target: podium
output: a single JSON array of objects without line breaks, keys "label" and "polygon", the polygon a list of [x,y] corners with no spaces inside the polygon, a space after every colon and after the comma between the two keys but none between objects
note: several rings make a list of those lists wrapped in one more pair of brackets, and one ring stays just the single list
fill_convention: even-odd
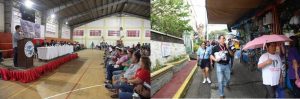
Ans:
[{"label": "podium", "polygon": [[18,48],[17,51],[18,55],[17,57],[18,65],[19,67],[23,67],[28,68],[33,67],[33,60],[34,46],[32,42],[32,39],[30,38],[25,38],[20,40],[19,40],[17,44]]}]

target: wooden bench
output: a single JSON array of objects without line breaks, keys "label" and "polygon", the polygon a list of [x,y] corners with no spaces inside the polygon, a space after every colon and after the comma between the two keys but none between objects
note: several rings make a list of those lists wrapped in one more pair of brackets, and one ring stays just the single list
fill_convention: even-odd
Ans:
[{"label": "wooden bench", "polygon": [[0,32],[0,51],[1,51],[4,58],[12,58],[13,54],[12,39],[12,34],[10,33],[5,33],[1,32],[3,33]]}]

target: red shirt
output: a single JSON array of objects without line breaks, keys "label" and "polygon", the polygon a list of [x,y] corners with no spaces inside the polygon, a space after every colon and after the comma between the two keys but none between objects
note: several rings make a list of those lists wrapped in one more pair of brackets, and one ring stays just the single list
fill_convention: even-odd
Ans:
[{"label": "red shirt", "polygon": [[147,82],[149,85],[150,83],[150,71],[147,70],[142,68],[139,68],[136,73],[135,76],[135,78],[138,78],[142,80],[144,82],[142,83]]}]

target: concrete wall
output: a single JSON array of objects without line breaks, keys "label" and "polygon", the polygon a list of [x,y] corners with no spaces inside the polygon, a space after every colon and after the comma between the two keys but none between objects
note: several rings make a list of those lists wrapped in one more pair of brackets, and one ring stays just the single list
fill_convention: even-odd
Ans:
[{"label": "concrete wall", "polygon": [[151,42],[151,54],[150,59],[151,57],[152,64],[151,68],[154,68],[156,64],[156,60],[158,60],[163,64],[167,61],[177,56],[181,55],[186,54],[186,52],[184,44],[172,43],[168,42],[152,41]]},{"label": "concrete wall", "polygon": [[[179,63],[179,61],[176,63],[169,64],[169,66],[173,66],[172,67],[168,69],[165,71],[164,71],[157,75],[151,77],[151,96],[155,94],[160,89],[173,78],[173,74],[174,76],[176,72],[177,73],[180,69],[181,70],[183,66],[184,66],[188,63],[188,59],[187,58],[183,60],[182,59]],[[167,68],[166,66],[165,68]]]},{"label": "concrete wall", "polygon": [[0,32],[4,32],[5,30],[5,24],[4,19],[5,15],[4,10],[4,4],[3,0],[0,0]]},{"label": "concrete wall", "polygon": [[[114,16],[110,17],[94,21],[86,24],[79,27],[75,28],[73,32],[77,30],[82,30],[84,31],[84,35],[82,36],[73,36],[73,40],[85,44],[89,48],[92,42],[96,45],[103,41],[103,39],[110,44],[114,45],[116,44],[116,40],[119,40],[121,36],[124,36],[124,38],[122,39],[125,46],[132,46],[132,44],[136,44],[139,42],[143,43],[147,43],[150,42],[150,37],[146,37],[145,35],[146,33],[145,32],[150,30],[150,21],[148,20],[143,19],[134,17],[127,16],[119,17]],[[140,32],[139,37],[128,37],[126,31],[128,30],[139,30]],[[120,36],[108,36],[108,31],[111,30],[120,30],[120,27],[123,27],[123,31],[120,32]],[[90,30],[101,30],[101,36],[90,36]]]}]

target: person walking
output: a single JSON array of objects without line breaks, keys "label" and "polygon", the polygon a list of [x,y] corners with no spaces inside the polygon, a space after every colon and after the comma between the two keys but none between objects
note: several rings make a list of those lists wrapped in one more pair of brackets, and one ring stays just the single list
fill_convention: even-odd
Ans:
[{"label": "person walking", "polygon": [[228,83],[229,84],[231,68],[230,70],[230,57],[232,54],[232,52],[226,47],[225,40],[226,40],[225,36],[221,35],[218,37],[219,43],[219,44],[215,46],[212,50],[212,54],[210,56],[211,59],[216,62],[216,71],[218,83],[218,89],[220,97],[221,98],[225,98],[224,91],[225,85],[228,89],[229,87]]},{"label": "person walking", "polygon": [[258,62],[258,68],[261,69],[262,69],[262,76],[263,84],[265,87],[267,91],[266,99],[267,98],[275,98],[276,96],[275,92],[276,92],[277,87],[278,86],[280,81],[282,84],[283,78],[283,76],[281,72],[283,70],[283,66],[282,61],[278,53],[276,53],[276,48],[277,44],[275,43],[267,43],[267,52],[261,55]]},{"label": "person walking", "polygon": [[209,78],[209,74],[210,60],[209,58],[211,53],[210,49],[206,46],[206,41],[205,43],[204,41],[198,49],[197,54],[198,66],[200,66],[202,70],[203,78],[203,82],[201,83],[206,83],[206,81],[209,83],[211,83],[211,80]]},{"label": "person walking", "polygon": [[[235,53],[234,42],[232,39],[228,39],[228,45],[227,46],[230,51],[234,53],[233,54]],[[230,62],[231,76],[233,73],[233,67],[234,63],[233,65],[234,61],[234,55],[231,55],[230,58]]]}]

